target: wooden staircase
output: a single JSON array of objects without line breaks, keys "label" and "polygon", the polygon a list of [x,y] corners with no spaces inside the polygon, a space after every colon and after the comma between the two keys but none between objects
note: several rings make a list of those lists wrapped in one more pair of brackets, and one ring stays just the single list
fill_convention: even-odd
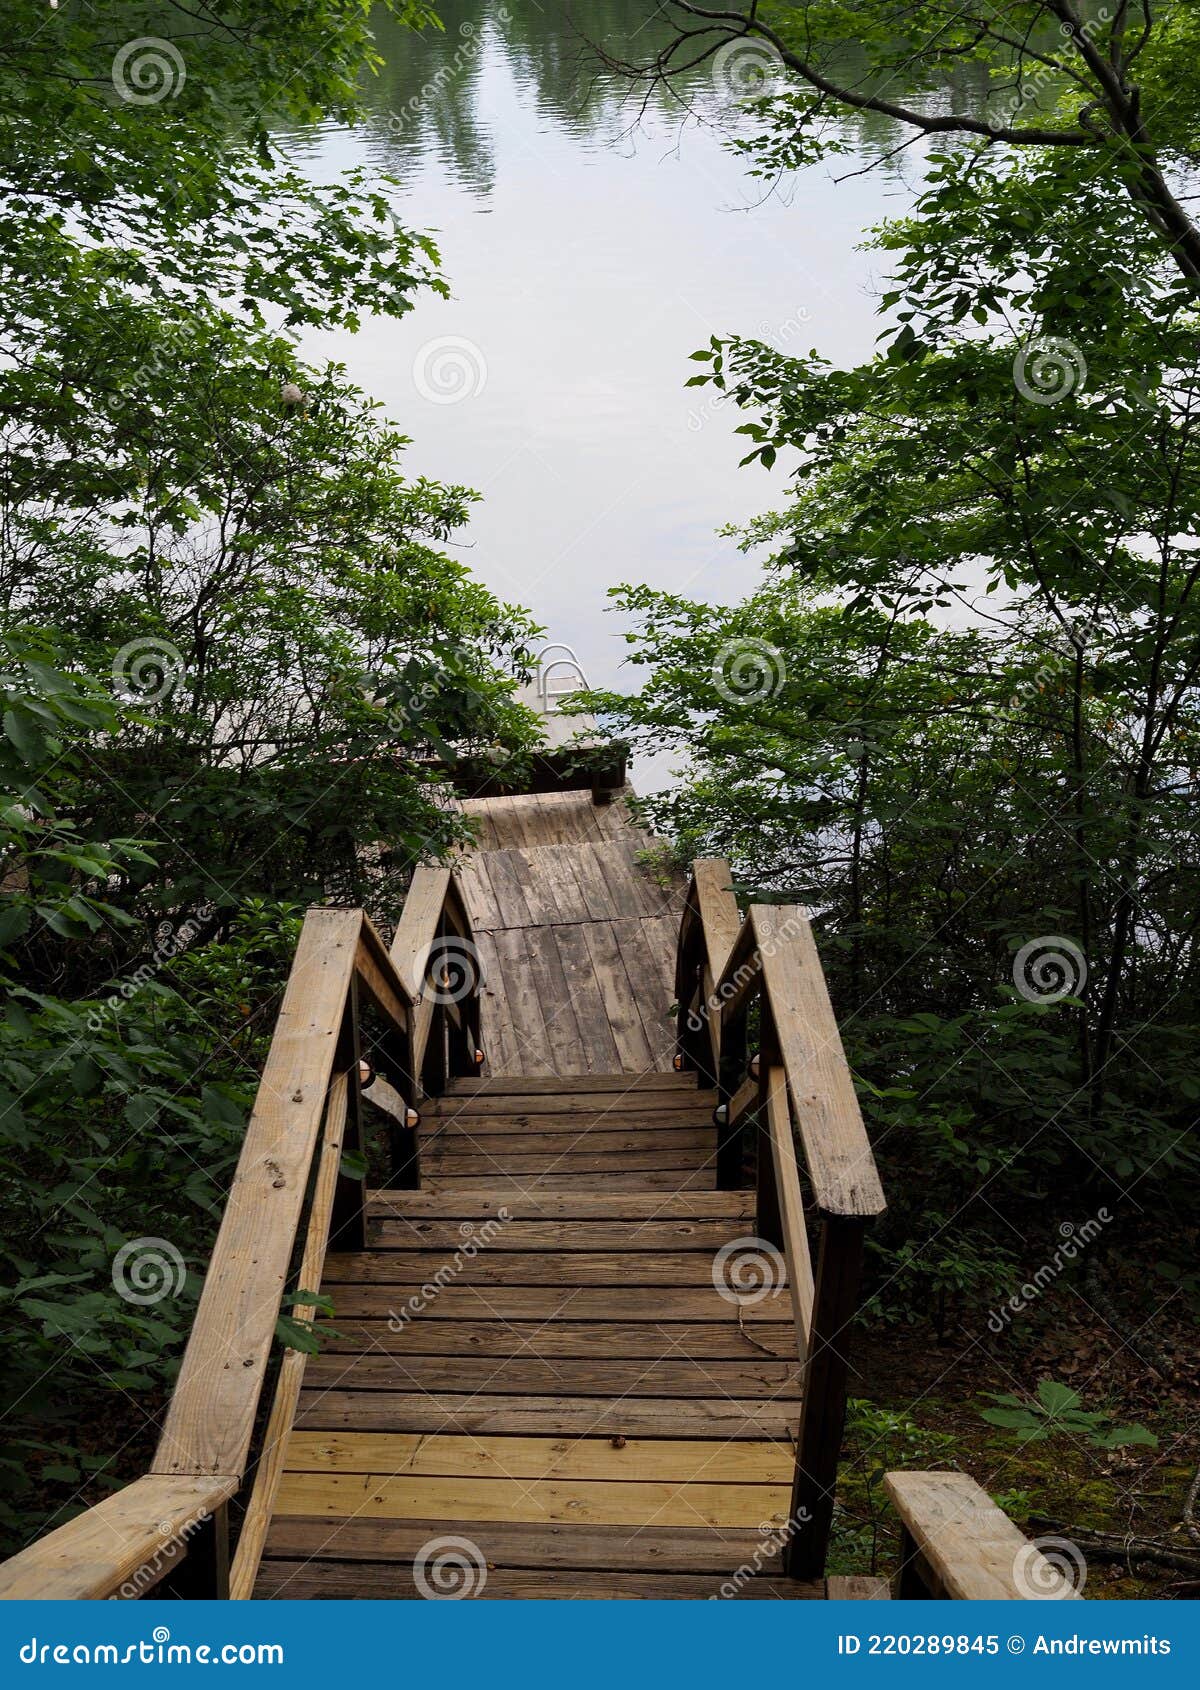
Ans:
[{"label": "wooden staircase", "polygon": [[[481,848],[451,867],[417,869],[390,948],[361,910],[312,909],[305,921],[196,1316],[150,1470],[0,1567],[0,1597],[612,1597],[797,1599],[886,1596],[881,1580],[825,1578],[864,1231],[884,1203],[806,913],[772,904],[737,908],[726,863],[697,861],[688,883],[646,870],[642,837],[626,807],[567,790],[468,801]],[[1014,1597],[1031,1548],[973,1481],[955,1474],[889,1476],[903,1530],[902,1594]],[[280,1306],[325,1327],[317,1355],[277,1347]],[[1059,1575],[1035,1555],[1030,1584],[1046,1595]],[[326,1321],[310,1302],[318,1292],[333,1305]]]},{"label": "wooden staircase", "polygon": [[694,1076],[586,1076],[552,1083],[520,1079],[458,1080],[424,1121],[423,1191],[374,1195],[369,1209],[367,1250],[327,1258],[324,1287],[335,1303],[339,1336],[308,1366],[255,1596],[419,1596],[412,1562],[448,1532],[464,1540],[484,1596],[710,1596],[744,1563],[740,1595],[823,1596],[823,1583],[783,1579],[779,1560],[789,1508],[800,1382],[789,1291],[772,1278],[759,1301],[740,1299],[713,1264],[753,1250],[753,1194],[713,1190],[715,1093],[698,1089]]}]

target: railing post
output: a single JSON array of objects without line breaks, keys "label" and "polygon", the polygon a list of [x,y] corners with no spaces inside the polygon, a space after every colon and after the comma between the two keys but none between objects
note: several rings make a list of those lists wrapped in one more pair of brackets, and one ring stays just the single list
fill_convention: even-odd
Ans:
[{"label": "railing post", "polygon": [[813,1313],[804,1378],[802,1413],[790,1514],[792,1534],[785,1552],[786,1571],[792,1578],[809,1580],[822,1576],[825,1567],[845,1413],[848,1366],[845,1353],[850,1323],[856,1311],[862,1264],[865,1224],[863,1219],[826,1215],[822,1219]]},{"label": "railing post", "polygon": [[718,1108],[724,1107],[725,1117],[719,1127],[716,1160],[716,1181],[718,1189],[738,1189],[744,1184],[744,1123],[732,1121],[731,1103],[740,1086],[747,1064],[747,1031],[748,1009],[743,1009],[721,1027],[718,1084]]},{"label": "railing post", "polygon": [[[347,995],[344,1015],[335,1053],[335,1072],[347,1072],[347,1112],[342,1144],[343,1157],[348,1153],[362,1157],[364,1144],[360,1069],[361,1045],[359,1034],[357,982],[352,979]],[[334,1198],[330,1230],[331,1240],[339,1250],[358,1251],[365,1249],[365,1178],[342,1172],[339,1176]]]},{"label": "railing post", "polygon": [[785,1236],[780,1204],[768,1111],[768,1096],[772,1072],[779,1064],[778,1045],[770,1022],[768,1006],[764,1003],[761,1013],[757,1103],[751,1119],[754,1127],[756,1158],[756,1230],[759,1237],[781,1251],[785,1248]]},{"label": "railing post", "polygon": [[223,1503],[187,1533],[184,1557],[151,1594],[182,1600],[228,1600],[230,1570],[228,1508]]}]

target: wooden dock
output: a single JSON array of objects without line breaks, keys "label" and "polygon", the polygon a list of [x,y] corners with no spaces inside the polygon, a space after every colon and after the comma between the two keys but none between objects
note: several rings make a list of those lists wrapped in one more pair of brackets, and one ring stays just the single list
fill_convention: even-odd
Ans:
[{"label": "wooden dock", "polygon": [[[847,1330],[855,1313],[864,1230],[884,1202],[805,912],[734,902],[727,864],[698,861],[687,880],[655,870],[623,797],[560,791],[469,801],[479,845],[452,867],[418,869],[390,949],[361,911],[313,909],[306,919],[205,1287],[151,1471],[0,1567],[0,1594],[12,1597],[461,1598],[872,1598],[890,1593],[882,1579],[825,1577],[847,1382]],[[953,1474],[892,1476],[905,1531],[903,1594],[1021,1596],[1012,1569],[1031,1548],[972,1481]],[[278,1350],[273,1334],[281,1302],[301,1318],[314,1313],[297,1294],[320,1292],[333,1303],[318,1354]],[[372,1184],[346,1151],[374,1156]]]}]

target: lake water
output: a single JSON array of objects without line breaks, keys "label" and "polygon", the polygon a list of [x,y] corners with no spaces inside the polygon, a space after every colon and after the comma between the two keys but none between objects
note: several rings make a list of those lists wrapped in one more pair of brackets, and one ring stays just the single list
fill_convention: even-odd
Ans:
[{"label": "lake water", "polygon": [[601,0],[573,9],[519,0],[441,0],[445,32],[419,37],[378,20],[385,69],[370,87],[371,118],[353,130],[329,128],[295,138],[296,157],[322,178],[363,163],[402,178],[397,210],[405,224],[436,233],[453,299],[424,298],[403,322],[368,322],[358,335],[309,336],[304,351],[338,358],[413,439],[409,469],[481,491],[463,551],[477,575],[504,598],[530,607],[552,637],[575,648],[592,683],[630,687],[619,617],[606,606],[609,587],[630,580],[713,601],[741,597],[757,567],[716,531],[771,506],[780,494],[780,473],[739,467],[738,414],[715,406],[708,389],[688,389],[689,355],[714,334],[748,333],[799,353],[814,349],[839,362],[868,356],[878,332],[873,303],[876,259],[856,249],[868,227],[907,208],[912,194],[895,172],[850,176],[859,160],[841,156],[769,193],[724,145],[744,119],[725,80],[705,69],[689,81],[685,106],[641,108],[641,96],[604,78],[583,34],[634,55],[647,50],[646,4]]}]

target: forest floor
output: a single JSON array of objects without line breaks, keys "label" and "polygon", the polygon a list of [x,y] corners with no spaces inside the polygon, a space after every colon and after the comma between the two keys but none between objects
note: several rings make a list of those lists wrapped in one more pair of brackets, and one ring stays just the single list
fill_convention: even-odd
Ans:
[{"label": "forest floor", "polygon": [[[1197,1563],[1194,1573],[1140,1559],[1108,1558],[1084,1547],[1088,1599],[1200,1597],[1200,1543],[1191,1538],[1181,1516],[1200,1455],[1200,1371],[1194,1314],[1183,1294],[1172,1297],[1164,1285],[1155,1318],[1139,1331],[1133,1319],[1120,1331],[1080,1294],[1065,1286],[1035,1324],[994,1334],[985,1316],[938,1339],[930,1323],[863,1326],[857,1335],[840,1508],[831,1571],[892,1573],[898,1550],[895,1522],[882,1504],[880,1477],[887,1468],[955,1467],[973,1475],[1032,1537],[1114,1534],[1152,1540]],[[1107,1451],[1071,1434],[1037,1438],[991,1425],[980,1417],[995,1392],[1028,1397],[1044,1379],[1076,1389],[1084,1409],[1106,1411],[1115,1425],[1141,1425],[1157,1436],[1157,1447],[1133,1445]]]}]

